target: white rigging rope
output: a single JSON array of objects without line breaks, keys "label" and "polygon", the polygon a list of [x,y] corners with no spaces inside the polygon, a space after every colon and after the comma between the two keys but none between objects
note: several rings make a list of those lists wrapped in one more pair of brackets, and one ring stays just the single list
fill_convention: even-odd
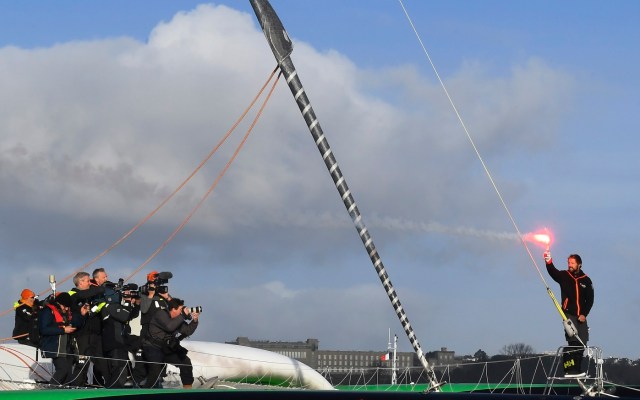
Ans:
[{"label": "white rigging rope", "polygon": [[524,238],[524,236],[520,230],[515,220],[487,166],[474,141],[448,90],[426,48],[407,10],[404,5],[402,0],[398,0],[409,23],[416,36],[416,37],[444,92],[455,114],[478,158],[505,211],[529,257],[548,291],[550,291],[549,287],[541,271]]}]

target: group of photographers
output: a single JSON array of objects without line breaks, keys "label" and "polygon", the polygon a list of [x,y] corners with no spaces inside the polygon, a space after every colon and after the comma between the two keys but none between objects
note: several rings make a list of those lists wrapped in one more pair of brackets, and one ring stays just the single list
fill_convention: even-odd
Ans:
[{"label": "group of photographers", "polygon": [[[34,292],[28,289],[22,291],[20,300],[14,304],[16,314],[13,335],[20,343],[40,348],[44,358],[52,358],[55,371],[49,383],[56,385],[89,386],[89,366],[93,365],[93,385],[114,388],[126,387],[129,378],[134,386],[147,388],[160,387],[160,380],[167,363],[178,365],[183,387],[190,388],[194,380],[191,363],[186,350],[180,344],[181,340],[193,334],[198,325],[200,307],[190,308],[184,307],[183,301],[170,295],[166,284],[173,275],[169,272],[152,272],[147,275],[147,282],[139,288],[134,284],[124,284],[121,278],[118,283],[110,282],[104,268],[97,268],[91,277],[87,272],[79,272],[73,277],[74,289],[51,296],[43,302],[39,302]],[[132,334],[129,322],[140,316],[141,329],[140,336]],[[135,356],[135,367],[129,361],[129,352]]]}]

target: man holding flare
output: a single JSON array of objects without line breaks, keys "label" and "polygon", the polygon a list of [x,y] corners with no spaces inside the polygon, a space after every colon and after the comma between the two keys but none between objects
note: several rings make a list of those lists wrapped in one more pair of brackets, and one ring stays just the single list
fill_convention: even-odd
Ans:
[{"label": "man holding flare", "polygon": [[576,328],[578,334],[571,336],[565,331],[565,337],[568,343],[563,352],[563,365],[566,377],[577,378],[587,375],[580,369],[583,356],[583,351],[589,339],[589,329],[587,321],[587,317],[594,303],[594,291],[592,281],[582,270],[582,258],[577,254],[569,255],[567,261],[567,270],[558,270],[555,266],[548,246],[544,258],[548,272],[552,279],[560,285],[561,290],[562,310],[566,316]]}]

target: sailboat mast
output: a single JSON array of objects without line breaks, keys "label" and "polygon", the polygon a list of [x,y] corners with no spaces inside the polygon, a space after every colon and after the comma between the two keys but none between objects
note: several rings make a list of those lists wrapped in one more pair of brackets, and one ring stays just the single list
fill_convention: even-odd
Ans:
[{"label": "sailboat mast", "polygon": [[432,390],[439,391],[439,385],[434,372],[426,359],[419,342],[398,297],[361,215],[351,192],[334,156],[300,80],[290,56],[293,49],[291,41],[279,18],[267,0],[249,0],[252,6],[275,57],[320,153],[367,252],[400,322],[417,356],[425,370]]},{"label": "sailboat mast", "polygon": [[397,382],[397,343],[398,339],[397,335],[394,334],[393,354],[392,363],[392,375],[391,384],[396,386]]}]

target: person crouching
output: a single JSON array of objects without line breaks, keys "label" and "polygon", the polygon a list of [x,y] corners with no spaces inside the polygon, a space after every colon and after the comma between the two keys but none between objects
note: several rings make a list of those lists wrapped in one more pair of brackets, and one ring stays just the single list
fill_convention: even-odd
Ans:
[{"label": "person crouching", "polygon": [[157,311],[150,322],[148,330],[143,338],[143,353],[147,362],[149,362],[147,379],[143,387],[155,387],[165,367],[165,363],[175,364],[179,369],[181,380],[184,388],[191,388],[194,379],[191,361],[187,355],[188,350],[181,346],[177,334],[182,338],[192,335],[195,331],[198,325],[199,314],[185,310],[183,300],[173,297],[168,303],[168,309]]}]

